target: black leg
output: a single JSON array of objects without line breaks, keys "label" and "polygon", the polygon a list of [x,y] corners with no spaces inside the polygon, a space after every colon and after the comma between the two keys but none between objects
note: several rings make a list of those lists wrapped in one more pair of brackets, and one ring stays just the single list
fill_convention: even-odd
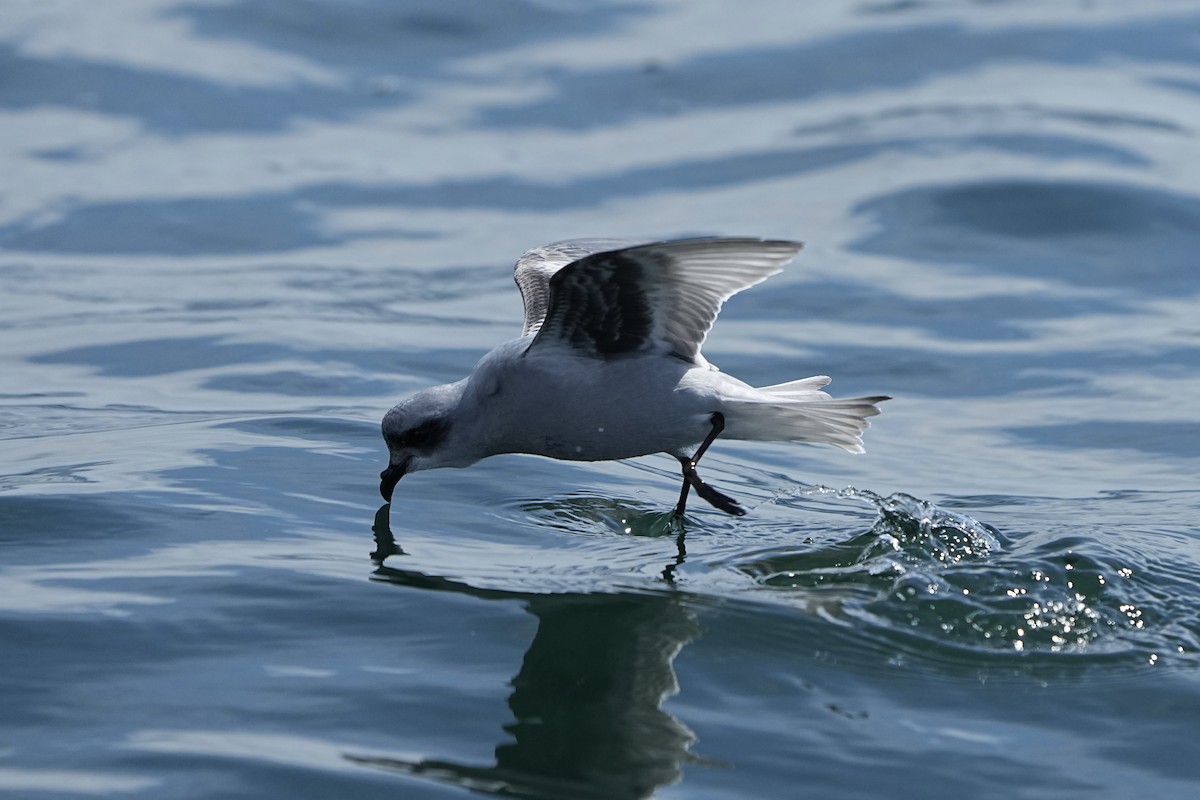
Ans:
[{"label": "black leg", "polygon": [[695,472],[694,465],[687,459],[682,457],[678,457],[683,469],[683,481],[680,496],[676,507],[674,511],[674,517],[679,518],[683,517],[691,485],[689,478],[689,469],[694,476]]},{"label": "black leg", "polygon": [[678,457],[683,471],[683,483],[679,501],[673,515],[681,518],[685,511],[689,488],[695,488],[699,496],[715,507],[732,515],[740,516],[746,513],[736,500],[720,492],[702,481],[697,474],[696,467],[697,463],[720,433],[724,430],[725,424],[723,415],[715,411],[711,418],[712,429],[695,453],[690,458]]}]

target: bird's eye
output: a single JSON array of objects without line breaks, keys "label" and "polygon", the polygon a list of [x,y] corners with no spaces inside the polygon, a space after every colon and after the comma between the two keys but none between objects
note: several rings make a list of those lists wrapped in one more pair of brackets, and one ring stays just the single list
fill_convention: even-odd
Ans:
[{"label": "bird's eye", "polygon": [[431,419],[411,429],[401,436],[401,444],[416,449],[431,449],[435,447],[444,439],[449,426],[445,421],[438,419]]}]

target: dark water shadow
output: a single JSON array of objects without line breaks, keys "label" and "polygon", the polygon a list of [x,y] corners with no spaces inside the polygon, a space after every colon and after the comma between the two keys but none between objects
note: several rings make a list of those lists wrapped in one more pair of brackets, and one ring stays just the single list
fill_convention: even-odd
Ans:
[{"label": "dark water shadow", "polygon": [[538,622],[537,632],[512,683],[508,704],[514,719],[504,727],[505,740],[496,745],[493,765],[465,764],[437,758],[408,759],[345,754],[346,760],[368,767],[417,776],[494,795],[528,798],[589,798],[619,800],[649,797],[681,778],[683,764],[696,760],[689,750],[696,737],[678,720],[662,708],[663,700],[679,690],[672,661],[681,649],[699,635],[699,626],[683,595],[673,592],[626,594],[531,594],[475,588],[464,582],[431,576],[397,566],[405,554],[390,532],[390,506],[386,504],[375,514],[375,580],[426,590],[447,591],[489,600],[521,600]]},{"label": "dark water shadow", "polygon": [[13,250],[70,253],[99,254],[121,253],[179,255],[283,252],[318,246],[338,246],[348,239],[321,230],[315,213],[298,203],[269,203],[254,195],[217,198],[154,199],[96,203],[76,206],[52,223],[36,225],[20,222],[0,228],[0,243]]},{"label": "dark water shadow", "polygon": [[426,78],[444,75],[454,61],[587,32],[594,35],[611,32],[636,17],[648,14],[649,4],[637,2],[609,2],[597,4],[562,4],[520,0],[497,0],[483,4],[469,0],[355,0],[352,14],[321,0],[293,0],[266,4],[257,0],[242,0],[219,5],[184,5],[174,13],[188,20],[198,34],[216,39],[237,39],[296,55],[358,76],[397,75]]},{"label": "dark water shadow", "polygon": [[1146,160],[1134,151],[1079,136],[1015,135],[913,136],[878,141],[781,148],[763,152],[727,154],[716,157],[687,159],[550,183],[507,177],[452,179],[429,184],[317,184],[283,192],[261,192],[238,196],[92,203],[69,209],[53,222],[35,224],[22,220],[0,227],[0,242],[12,249],[55,252],[166,254],[176,255],[286,252],[306,247],[342,245],[355,238],[384,235],[403,239],[429,239],[433,233],[403,227],[403,216],[388,230],[357,231],[352,235],[326,231],[319,225],[324,211],[365,206],[416,208],[558,211],[569,208],[597,208],[619,199],[643,197],[668,191],[706,190],[795,176],[878,157],[887,152],[918,154],[932,149],[968,152],[995,151],[1057,162],[1066,156],[1109,164],[1143,166]]},{"label": "dark water shadow", "polygon": [[[1147,353],[1133,348],[1069,351],[1048,347],[1039,352],[978,352],[965,348],[958,352],[932,352],[928,348],[899,346],[885,341],[863,346],[821,344],[820,358],[808,359],[803,366],[781,373],[778,356],[737,355],[737,377],[756,385],[766,385],[801,374],[835,374],[831,389],[837,397],[885,391],[894,397],[893,405],[926,396],[944,398],[991,398],[1031,393],[1062,396],[1084,391],[1089,395],[1107,396],[1109,388],[1096,384],[1093,376],[1137,371],[1144,375],[1169,377],[1178,373],[1179,365],[1200,361],[1200,342],[1196,347],[1174,346]],[[717,352],[705,353],[710,361],[725,369],[733,361]],[[953,321],[930,326],[953,332]],[[1035,431],[1031,428],[1015,431],[1025,437]],[[886,417],[877,424],[885,426]]]},{"label": "dark water shadow", "polygon": [[[183,5],[166,13],[185,22],[197,35],[217,41],[244,40],[254,46],[289,54],[348,79],[341,86],[298,80],[274,86],[232,85],[182,73],[74,57],[28,55],[13,45],[0,45],[0,108],[25,109],[50,107],[81,108],[138,121],[143,127],[174,137],[218,131],[280,131],[300,119],[344,120],[369,110],[399,106],[413,99],[411,79],[444,76],[458,59],[576,33],[610,30],[643,8],[636,4],[604,4],[593,9],[561,10],[547,4],[514,0],[482,4],[465,1],[355,2],[352,11],[327,3],[297,0],[284,3],[241,2],[221,5]],[[85,149],[46,151],[40,157],[56,160],[87,159]]]},{"label": "dark water shadow", "polygon": [[[217,390],[266,393],[287,396],[327,394],[361,397],[392,390],[404,374],[398,370],[387,377],[374,377],[391,371],[391,364],[402,362],[405,368],[416,368],[426,375],[451,377],[470,368],[484,351],[467,349],[450,349],[406,351],[396,347],[373,349],[299,348],[275,342],[234,342],[217,335],[146,339],[73,347],[29,357],[30,363],[79,365],[92,368],[100,375],[116,378],[139,378],[226,367],[232,371],[207,377],[203,387]],[[245,373],[245,366],[300,361],[314,365],[311,372],[260,369],[252,374]],[[349,367],[360,375],[348,378],[342,374]]]},{"label": "dark water shadow", "polygon": [[992,273],[1051,279],[1079,287],[1132,290],[1128,299],[1133,302],[1146,295],[1161,296],[1196,293],[1195,254],[1200,244],[1200,197],[1129,184],[1091,181],[1048,181],[1020,178],[913,187],[862,202],[854,211],[876,221],[879,230],[853,244],[853,250],[928,262],[967,265]]},{"label": "dark water shadow", "polygon": [[550,96],[522,105],[495,106],[480,113],[477,124],[482,128],[552,127],[572,130],[588,130],[640,118],[671,116],[685,110],[727,107],[812,98],[833,93],[849,94],[913,86],[941,77],[978,71],[994,64],[1018,62],[1073,66],[1099,64],[1115,58],[1140,63],[1192,66],[1200,59],[1200,46],[1192,34],[1200,22],[1194,12],[1140,20],[1121,19],[1111,24],[1062,24],[980,27],[949,23],[921,24],[855,32],[801,43],[702,54],[665,67],[652,61],[644,65],[545,75],[555,86]]},{"label": "dark water shadow", "polygon": [[[364,92],[357,96],[338,89],[310,85],[299,91],[292,86],[269,87],[233,86],[175,72],[168,73],[74,57],[40,58],[23,53],[12,45],[0,44],[0,74],[6,78],[0,85],[0,108],[22,110],[52,107],[87,110],[121,118],[133,118],[146,128],[170,135],[181,136],[227,130],[282,130],[290,121],[301,118],[342,118],[361,109],[379,106],[379,99]],[[88,160],[87,149],[43,151],[38,156],[52,160]]]},{"label": "dark water shadow", "polygon": [[1200,423],[1121,420],[1096,420],[1092,421],[1065,424],[1011,428],[1009,433],[1040,448],[1086,450],[1131,450],[1153,456],[1167,456],[1175,458],[1200,458]]},{"label": "dark water shadow", "polygon": [[[868,297],[850,293],[856,314],[899,328],[915,328],[960,345],[949,352],[932,353],[928,348],[875,346],[824,347],[822,355],[837,363],[836,376],[853,378],[867,366],[895,394],[936,394],[954,396],[1001,396],[1018,391],[1107,391],[1090,376],[1128,372],[1174,376],[1182,364],[1200,364],[1200,343],[1175,336],[1154,347],[1088,347],[1085,336],[1102,323],[1085,321],[1078,346],[1021,347],[1018,352],[968,346],[975,341],[1035,342],[1043,333],[1039,322],[1130,315],[1130,326],[1157,312],[1151,304],[1159,298],[1196,297],[1195,254],[1200,248],[1200,197],[1117,182],[1057,181],[1021,178],[916,186],[865,200],[854,211],[875,223],[876,230],[851,245],[853,251],[1019,280],[1034,279],[1047,283],[1037,291],[994,292],[964,301],[927,303],[878,292]],[[1018,433],[1028,439],[1037,432],[1026,428]],[[1073,436],[1063,432],[1063,444]]]}]

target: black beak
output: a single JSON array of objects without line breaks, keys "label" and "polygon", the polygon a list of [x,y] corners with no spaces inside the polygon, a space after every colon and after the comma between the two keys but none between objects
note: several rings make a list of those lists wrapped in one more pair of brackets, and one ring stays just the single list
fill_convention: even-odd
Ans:
[{"label": "black beak", "polygon": [[396,485],[406,472],[408,465],[408,459],[398,464],[392,464],[380,474],[381,481],[380,486],[380,492],[384,500],[390,503],[394,489]]}]

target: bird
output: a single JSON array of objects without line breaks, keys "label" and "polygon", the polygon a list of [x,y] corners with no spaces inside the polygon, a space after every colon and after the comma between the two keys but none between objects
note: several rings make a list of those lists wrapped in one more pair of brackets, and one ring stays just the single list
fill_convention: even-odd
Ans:
[{"label": "bird", "polygon": [[390,458],[380,477],[380,493],[389,504],[398,481],[407,474],[438,468],[463,468],[496,454],[519,453],[573,461],[609,461],[665,453],[675,456],[682,470],[682,485],[673,516],[684,516],[691,489],[718,510],[740,517],[747,511],[739,502],[700,479],[696,466],[716,439],[823,443],[863,453],[862,433],[887,395],[834,399],[822,389],[832,380],[824,374],[757,388],[717,369],[700,350],[725,300],[777,273],[803,248],[801,242],[744,237],[714,236],[637,243],[614,239],[571,239],[528,250],[517,260],[513,276],[523,298],[524,320],[520,336],[498,346],[482,357],[468,376],[456,382],[424,389],[390,409],[382,420],[382,433]]}]

